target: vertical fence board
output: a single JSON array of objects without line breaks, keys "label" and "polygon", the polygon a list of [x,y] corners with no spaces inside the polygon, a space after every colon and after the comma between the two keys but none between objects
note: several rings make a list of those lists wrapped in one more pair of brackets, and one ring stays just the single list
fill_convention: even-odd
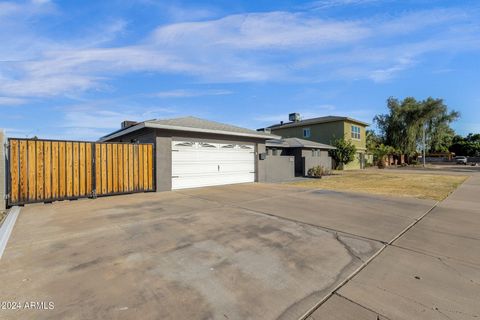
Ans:
[{"label": "vertical fence board", "polygon": [[79,196],[79,143],[74,142],[72,146],[73,148],[73,174],[72,183],[73,187],[72,189],[72,193],[75,197]]},{"label": "vertical fence board", "polygon": [[28,175],[27,152],[28,148],[27,145],[27,141],[20,141],[19,145],[19,149],[20,155],[19,154],[20,170],[19,178],[20,182],[20,195],[18,200],[20,201],[24,201],[28,199]]},{"label": "vertical fence board", "polygon": [[149,190],[148,181],[149,166],[148,163],[148,147],[147,145],[143,145],[143,172],[144,172],[143,176],[144,186],[144,190]]},{"label": "vertical fence board", "polygon": [[138,190],[143,190],[144,185],[143,184],[143,175],[144,171],[143,164],[143,145],[139,145],[137,146],[138,158],[138,165],[139,169],[138,176]]},{"label": "vertical fence board", "polygon": [[60,142],[59,145],[59,196],[62,198],[66,197],[67,193],[67,175],[66,154],[66,143],[64,142]]},{"label": "vertical fence board", "polygon": [[51,198],[55,199],[60,197],[59,194],[59,159],[58,155],[59,151],[58,146],[59,146],[58,142],[52,142],[51,151],[51,171],[52,177]]},{"label": "vertical fence board", "polygon": [[93,172],[92,153],[92,143],[86,143],[85,148],[85,163],[86,173],[85,171],[86,177],[86,195],[89,196],[92,194],[93,185],[92,176]]},{"label": "vertical fence board", "polygon": [[102,149],[100,144],[96,143],[95,144],[95,186],[96,192],[97,194],[101,194],[103,186],[102,175]]},{"label": "vertical fence board", "polygon": [[85,170],[86,170],[85,166],[86,162],[85,155],[85,143],[80,143],[79,146],[79,193],[82,197],[86,195],[86,186],[85,188],[86,180],[86,174]]},{"label": "vertical fence board", "polygon": [[67,142],[66,145],[66,186],[67,188],[66,193],[67,197],[72,197],[73,195],[73,143],[71,142]]},{"label": "vertical fence board", "polygon": [[114,193],[118,193],[118,144],[112,144],[112,180],[113,185],[112,192]]},{"label": "vertical fence board", "polygon": [[39,200],[43,200],[44,198],[44,173],[43,142],[41,141],[36,141],[36,166],[35,170],[36,176],[36,199]]},{"label": "vertical fence board", "polygon": [[129,181],[128,186],[129,192],[132,192],[134,189],[134,178],[133,180],[134,175],[133,170],[134,172],[134,163],[133,158],[134,160],[134,154],[133,150],[134,150],[133,145],[128,145],[128,152],[129,172]]},{"label": "vertical fence board", "polygon": [[148,148],[147,152],[148,154],[148,171],[149,169],[148,176],[148,188],[149,190],[153,190],[153,165],[154,167],[153,158],[153,147],[152,145],[148,145],[147,148]]},{"label": "vertical fence board", "polygon": [[27,157],[28,175],[28,198],[31,199],[36,200],[36,141],[28,141],[28,153]]},{"label": "vertical fence board", "polygon": [[50,199],[52,198],[51,193],[51,183],[52,179],[51,170],[51,142],[49,141],[45,141],[44,144],[44,198],[46,199]]},{"label": "vertical fence board", "polygon": [[107,189],[107,193],[111,193],[113,189],[112,162],[112,146],[111,144],[107,144]]},{"label": "vertical fence board", "polygon": [[128,145],[124,144],[123,147],[123,169],[124,167],[123,176],[124,176],[123,179],[124,184],[123,187],[124,192],[128,192],[129,190],[129,166],[128,157],[129,153],[128,149]]},{"label": "vertical fence board", "polygon": [[134,177],[134,191],[138,191],[139,187],[139,158],[138,145],[135,145],[133,146],[134,152],[133,158],[134,162],[134,167],[133,171]]},{"label": "vertical fence board", "polygon": [[10,146],[10,159],[9,157],[10,169],[10,197],[13,202],[18,201],[19,195],[19,145],[17,141],[11,141]]},{"label": "vertical fence board", "polygon": [[118,172],[118,192],[123,192],[124,189],[122,188],[124,187],[123,180],[124,173],[123,162],[123,144],[119,144],[118,147],[118,156],[117,160]]},{"label": "vertical fence board", "polygon": [[107,169],[107,145],[103,144],[101,146],[101,176],[102,186],[100,195],[101,194],[107,194]]}]

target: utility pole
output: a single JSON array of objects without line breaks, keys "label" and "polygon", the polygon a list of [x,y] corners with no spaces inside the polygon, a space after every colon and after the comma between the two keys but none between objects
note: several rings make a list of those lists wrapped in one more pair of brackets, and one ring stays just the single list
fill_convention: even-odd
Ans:
[{"label": "utility pole", "polygon": [[424,123],[423,128],[423,157],[422,155],[423,162],[423,166],[425,169],[426,165],[426,126]]}]

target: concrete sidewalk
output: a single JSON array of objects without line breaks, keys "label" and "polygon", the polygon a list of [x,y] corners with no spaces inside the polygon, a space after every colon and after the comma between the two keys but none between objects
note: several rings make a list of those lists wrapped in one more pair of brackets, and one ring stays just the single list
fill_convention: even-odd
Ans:
[{"label": "concrete sidewalk", "polygon": [[471,177],[448,198],[441,203],[419,222],[387,248],[351,280],[342,287],[313,313],[308,319],[340,319],[344,320],[381,319],[480,319],[480,174]]}]

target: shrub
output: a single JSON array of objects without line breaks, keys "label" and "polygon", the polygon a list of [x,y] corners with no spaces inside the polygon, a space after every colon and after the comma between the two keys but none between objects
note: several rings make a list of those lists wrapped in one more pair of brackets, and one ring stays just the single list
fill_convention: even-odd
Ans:
[{"label": "shrub", "polygon": [[319,178],[325,175],[326,175],[330,174],[330,170],[329,170],[322,166],[314,166],[307,171],[307,175],[311,177],[317,177]]}]

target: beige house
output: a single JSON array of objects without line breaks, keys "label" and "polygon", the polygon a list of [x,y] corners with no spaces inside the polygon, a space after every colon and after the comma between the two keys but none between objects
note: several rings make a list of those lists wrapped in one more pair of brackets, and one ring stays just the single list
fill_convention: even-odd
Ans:
[{"label": "beige house", "polygon": [[335,116],[328,116],[301,120],[299,113],[291,113],[289,117],[290,122],[285,123],[281,122],[265,129],[273,134],[281,136],[284,138],[299,138],[303,139],[331,145],[335,139],[343,137],[352,141],[358,150],[354,161],[346,165],[344,169],[360,169],[365,167],[367,157],[366,154],[366,127],[370,125],[364,122],[347,117]]}]

